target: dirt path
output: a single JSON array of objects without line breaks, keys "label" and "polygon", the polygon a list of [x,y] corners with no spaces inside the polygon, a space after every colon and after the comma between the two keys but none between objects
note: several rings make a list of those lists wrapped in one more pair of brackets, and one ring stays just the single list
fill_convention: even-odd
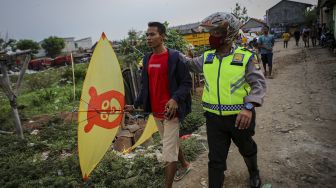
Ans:
[{"label": "dirt path", "polygon": [[[331,55],[327,50],[319,47],[306,49],[301,47],[295,47],[292,39],[288,49],[282,49],[282,42],[276,43],[274,58],[276,69],[275,78],[266,80],[268,88],[264,106],[257,109],[257,125],[255,139],[258,144],[258,158],[263,184],[270,184],[274,187],[334,187],[336,183],[336,102],[336,57]],[[236,146],[232,143],[228,159],[228,169],[226,173],[225,187],[248,187],[248,173],[242,158],[239,154]],[[193,170],[180,182],[174,184],[174,188],[181,188],[188,187],[192,188],[207,187],[207,151],[193,163]]]}]

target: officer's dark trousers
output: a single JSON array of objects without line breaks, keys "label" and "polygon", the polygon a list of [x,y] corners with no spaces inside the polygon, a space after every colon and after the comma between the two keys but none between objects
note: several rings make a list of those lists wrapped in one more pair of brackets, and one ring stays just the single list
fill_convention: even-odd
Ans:
[{"label": "officer's dark trousers", "polygon": [[230,146],[232,140],[239,149],[240,154],[244,157],[249,157],[253,156],[257,154],[257,146],[252,137],[254,135],[255,123],[255,111],[253,111],[251,125],[248,129],[240,130],[235,127],[235,123],[237,115],[223,116],[219,116],[215,114],[209,112],[205,112],[207,132],[207,136],[209,149],[208,159],[209,158],[208,166],[209,188],[222,188],[224,181],[224,172],[227,168],[226,161],[228,154]]}]

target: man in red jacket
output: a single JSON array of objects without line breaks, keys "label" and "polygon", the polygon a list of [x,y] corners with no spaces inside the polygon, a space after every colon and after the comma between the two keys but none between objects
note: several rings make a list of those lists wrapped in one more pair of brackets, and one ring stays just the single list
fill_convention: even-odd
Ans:
[{"label": "man in red jacket", "polygon": [[[185,158],[179,145],[179,129],[180,123],[191,110],[191,99],[190,92],[192,84],[191,77],[187,66],[181,59],[178,51],[166,48],[164,44],[164,39],[166,35],[166,28],[162,23],[156,22],[150,22],[146,33],[148,46],[153,49],[152,53],[145,56],[143,61],[142,78],[142,85],[139,96],[137,98],[134,105],[126,105],[125,110],[130,111],[134,110],[134,106],[138,107],[142,105],[145,112],[150,112],[154,115],[163,144],[163,159],[166,163],[165,168],[165,174],[166,178],[165,183],[165,187],[168,188],[172,187],[173,180],[177,181],[183,178],[184,175],[190,171],[190,164]],[[177,161],[180,161],[182,168],[177,171]]]}]

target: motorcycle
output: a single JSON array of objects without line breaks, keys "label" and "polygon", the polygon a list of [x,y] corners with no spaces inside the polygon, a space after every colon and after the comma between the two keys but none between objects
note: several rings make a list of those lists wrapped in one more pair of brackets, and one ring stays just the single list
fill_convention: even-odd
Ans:
[{"label": "motorcycle", "polygon": [[320,41],[321,39],[321,45],[322,47],[326,47],[330,50],[334,50],[336,47],[336,41],[333,34],[329,31],[325,33],[322,33],[321,37]]}]

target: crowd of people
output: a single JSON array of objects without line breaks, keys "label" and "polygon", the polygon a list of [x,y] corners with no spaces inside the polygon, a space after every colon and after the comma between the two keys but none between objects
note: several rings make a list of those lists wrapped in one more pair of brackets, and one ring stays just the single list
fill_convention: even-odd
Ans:
[{"label": "crowd of people", "polygon": [[[298,28],[294,31],[293,35],[296,43],[296,46],[299,46],[300,37],[304,43],[304,47],[310,47],[310,42],[312,45],[312,47],[319,45],[324,46],[326,41],[325,42],[326,35],[330,32],[324,23],[321,27],[319,24],[312,24],[310,27],[306,26],[304,26],[301,30]],[[287,48],[288,42],[291,36],[291,34],[287,31],[285,32],[284,32],[282,36],[284,43],[284,48]]]}]

